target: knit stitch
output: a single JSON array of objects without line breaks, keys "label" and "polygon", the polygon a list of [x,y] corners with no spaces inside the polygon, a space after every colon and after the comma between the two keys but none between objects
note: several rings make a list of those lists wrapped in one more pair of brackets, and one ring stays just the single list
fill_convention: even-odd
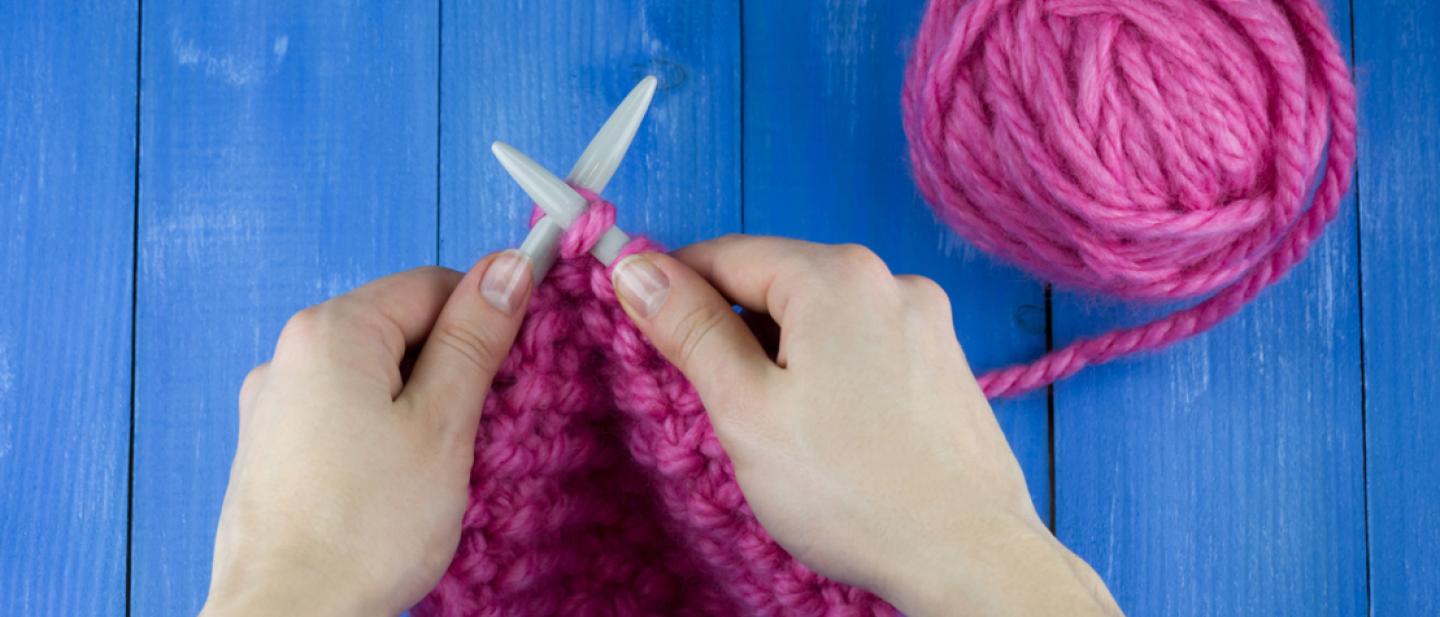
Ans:
[{"label": "knit stitch", "polygon": [[[1014,395],[1043,386],[1095,364],[1138,351],[1161,348],[1204,331],[1234,313],[1299,262],[1335,214],[1349,187],[1356,153],[1356,96],[1345,61],[1316,0],[931,0],[907,70],[903,94],[904,118],[916,183],[940,218],[977,246],[1055,283],[1130,299],[1173,300],[1207,296],[1197,304],[1150,323],[1072,343],[1030,363],[981,375],[981,386],[990,397]],[[1322,174],[1308,209],[1305,200],[1316,174]]]},{"label": "knit stitch", "polygon": [[[545,615],[805,615],[850,616],[899,614],[870,593],[824,579],[797,562],[766,534],[747,505],[698,397],[683,375],[653,349],[618,306],[606,268],[586,253],[614,222],[614,206],[583,190],[591,206],[565,233],[558,263],[533,293],[524,325],[487,398],[477,439],[469,502],[455,559],[435,590],[412,612],[418,617]],[[660,249],[638,237],[621,254]]]}]

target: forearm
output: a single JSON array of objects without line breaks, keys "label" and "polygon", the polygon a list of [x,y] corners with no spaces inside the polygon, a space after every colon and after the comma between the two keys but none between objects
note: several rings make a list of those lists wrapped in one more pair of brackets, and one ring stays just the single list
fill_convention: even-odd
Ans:
[{"label": "forearm", "polygon": [[212,581],[211,589],[200,617],[261,617],[302,614],[323,617],[387,616],[399,613],[378,607],[373,595],[347,581],[337,580],[333,575],[297,564],[269,567],[250,567],[246,565],[233,564],[215,573],[222,577]]},{"label": "forearm", "polygon": [[230,595],[217,596],[213,595],[207,601],[199,617],[261,617],[302,614],[323,617],[327,616],[360,615],[369,613],[356,612],[353,605],[339,600],[323,590],[279,589],[266,588],[240,591]]}]

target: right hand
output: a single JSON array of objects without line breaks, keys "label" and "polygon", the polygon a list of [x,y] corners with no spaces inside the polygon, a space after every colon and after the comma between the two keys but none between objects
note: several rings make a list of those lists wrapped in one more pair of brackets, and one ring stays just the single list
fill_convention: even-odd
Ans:
[{"label": "right hand", "polygon": [[[792,555],[824,576],[871,589],[910,615],[951,614],[959,608],[974,614],[1120,614],[1099,576],[1052,537],[1031,504],[1020,468],[956,341],[948,298],[938,285],[924,278],[892,275],[880,258],[858,245],[830,246],[766,237],[731,236],[686,247],[673,255],[645,254],[629,257],[615,269],[616,291],[634,323],[692,382],[735,469],[740,488],[761,524]],[[732,302],[746,309],[746,318],[732,311]]]}]

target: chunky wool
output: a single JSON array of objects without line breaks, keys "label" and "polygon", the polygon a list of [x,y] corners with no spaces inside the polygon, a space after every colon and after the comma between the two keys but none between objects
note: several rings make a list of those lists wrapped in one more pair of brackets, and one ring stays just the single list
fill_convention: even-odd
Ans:
[{"label": "chunky wool", "polygon": [[[607,269],[586,253],[614,222],[614,206],[583,190],[591,206],[566,232],[557,264],[533,293],[525,322],[485,404],[477,439],[468,507],[456,556],[437,588],[412,612],[419,617],[542,615],[708,615],[896,615],[894,609],[869,593],[824,579],[794,560],[766,534],[743,499],[734,474],[692,386],[635,329],[616,301]],[[622,255],[659,248],[639,237],[622,250]]]},{"label": "chunky wool", "polygon": [[1057,284],[1134,300],[1204,299],[1154,322],[1071,343],[1031,363],[986,373],[979,381],[989,397],[1012,395],[1043,386],[1095,364],[1138,351],[1156,349],[1200,333],[1234,313],[1297,263],[1335,215],[1350,182],[1356,151],[1356,94],[1324,12],[1311,0],[932,0],[915,44],[903,90],[904,121],[917,185],[942,219],[973,244]]}]

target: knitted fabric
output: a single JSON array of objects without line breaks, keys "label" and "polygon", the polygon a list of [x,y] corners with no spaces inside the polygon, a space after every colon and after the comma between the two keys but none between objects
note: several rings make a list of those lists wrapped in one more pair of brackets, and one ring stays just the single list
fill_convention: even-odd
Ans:
[{"label": "knitted fabric", "polygon": [[[903,94],[904,118],[917,185],[940,218],[977,246],[1058,284],[1130,299],[1154,300],[1205,299],[1156,321],[1075,342],[1031,363],[986,373],[979,381],[988,396],[1014,395],[1069,376],[1086,366],[1138,351],[1159,348],[1202,332],[1235,312],[1298,263],[1335,214],[1349,186],[1356,153],[1356,94],[1324,12],[1311,0],[931,0],[907,70]],[[1307,209],[1307,191],[1316,189]]]},{"label": "knitted fabric", "polygon": [[[591,207],[565,232],[559,261],[533,293],[521,331],[487,398],[477,438],[470,497],[457,554],[437,588],[412,612],[418,617],[542,615],[896,615],[895,610],[867,592],[823,579],[794,560],[765,533],[747,506],[696,393],[679,371],[662,358],[633,326],[616,301],[607,269],[586,253],[614,221],[614,206],[587,192]],[[621,255],[659,249],[642,237],[627,245]]]}]

